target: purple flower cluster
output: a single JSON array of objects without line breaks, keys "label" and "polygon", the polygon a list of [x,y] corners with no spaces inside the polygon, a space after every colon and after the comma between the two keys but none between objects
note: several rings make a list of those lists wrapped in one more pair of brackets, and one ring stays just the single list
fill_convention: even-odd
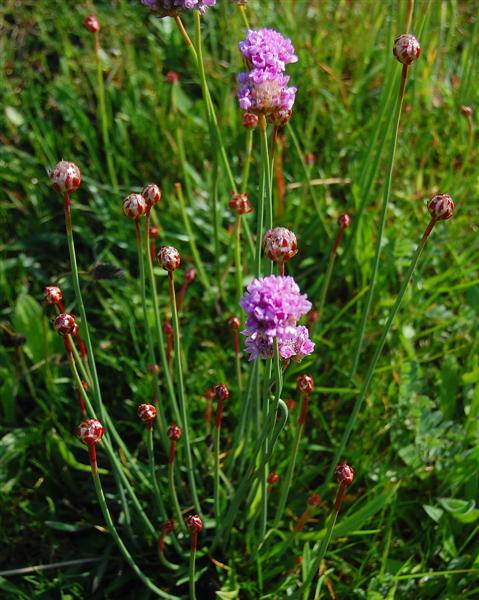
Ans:
[{"label": "purple flower cluster", "polygon": [[269,358],[273,357],[274,338],[277,338],[280,357],[285,360],[293,358],[300,360],[306,355],[311,354],[314,348],[314,343],[309,339],[307,327],[297,325],[297,321],[311,309],[311,304],[305,295],[301,295],[300,290],[293,278],[289,276],[286,277],[272,275],[258,279],[254,279],[249,285],[239,305],[247,312],[247,329],[242,332],[246,337],[246,350],[249,354],[249,359],[264,358]]},{"label": "purple flower cluster", "polygon": [[258,30],[249,30],[247,38],[239,43],[239,48],[244,57],[249,68],[249,72],[243,72],[238,75],[239,90],[238,95],[240,107],[246,111],[258,114],[270,114],[276,111],[286,112],[291,110],[295,100],[296,87],[288,87],[289,77],[283,74],[287,64],[296,62],[298,59],[294,52],[293,43],[274,30],[265,28]]},{"label": "purple flower cluster", "polygon": [[141,3],[160,13],[160,16],[174,15],[185,9],[191,10],[194,9],[198,9],[203,15],[207,7],[216,5],[216,0],[141,0]]}]

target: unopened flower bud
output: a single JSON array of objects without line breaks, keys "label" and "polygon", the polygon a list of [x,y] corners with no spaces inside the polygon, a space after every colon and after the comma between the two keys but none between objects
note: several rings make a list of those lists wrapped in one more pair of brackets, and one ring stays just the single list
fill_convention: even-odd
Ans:
[{"label": "unopened flower bud", "polygon": [[86,29],[92,33],[97,33],[100,29],[100,24],[98,18],[94,15],[89,15],[84,19],[83,24]]},{"label": "unopened flower bud", "polygon": [[185,523],[187,528],[190,532],[191,533],[200,533],[203,527],[203,523],[202,520],[199,515],[188,515],[185,520]]},{"label": "unopened flower bud", "polygon": [[236,316],[231,316],[228,320],[228,325],[234,330],[239,330],[241,323],[240,319]]},{"label": "unopened flower bud", "polygon": [[297,242],[295,234],[289,230],[283,227],[276,227],[266,232],[263,239],[263,246],[266,256],[271,260],[278,263],[283,263],[289,261],[297,252]]},{"label": "unopened flower bud", "polygon": [[453,215],[455,206],[453,201],[451,197],[447,194],[436,194],[428,203],[428,209],[430,214],[434,219],[439,220],[446,220],[450,219]]},{"label": "unopened flower bud", "polygon": [[169,519],[167,520],[161,524],[161,532],[165,535],[167,535],[171,533],[175,530],[175,523],[173,519]]},{"label": "unopened flower bud", "polygon": [[221,401],[227,400],[229,398],[230,394],[228,387],[224,384],[220,384],[215,387],[215,398]]},{"label": "unopened flower bud", "polygon": [[321,499],[320,495],[316,493],[313,493],[308,496],[307,502],[309,506],[313,507],[317,507],[321,504]]},{"label": "unopened flower bud", "polygon": [[336,480],[339,484],[351,485],[354,479],[355,473],[354,469],[345,463],[336,466],[335,474]]},{"label": "unopened flower bud", "polygon": [[267,479],[267,482],[271,485],[275,485],[279,482],[280,478],[278,473],[276,471],[272,471],[269,475]]},{"label": "unopened flower bud", "polygon": [[409,65],[419,58],[421,50],[418,40],[412,34],[402,34],[395,39],[393,49],[393,54],[400,63]]},{"label": "unopened flower bud", "polygon": [[172,84],[178,82],[180,77],[178,73],[172,70],[171,70],[167,72],[166,77],[167,81]]},{"label": "unopened flower bud", "polygon": [[228,205],[237,215],[241,215],[249,213],[253,211],[247,193],[236,193],[234,191]]},{"label": "unopened flower bud", "polygon": [[315,162],[316,158],[315,154],[310,152],[310,153],[305,154],[304,158],[305,162],[308,166],[312,166]]},{"label": "unopened flower bud", "polygon": [[209,388],[205,391],[204,396],[207,400],[212,400],[215,396],[215,387],[211,387],[213,388]]},{"label": "unopened flower bud", "polygon": [[141,194],[145,200],[148,209],[161,201],[161,191],[159,187],[155,184],[149,184],[145,186]]},{"label": "unopened flower bud", "polygon": [[473,115],[473,111],[472,107],[464,105],[462,106],[461,107],[461,113],[465,116],[469,118],[470,117]]},{"label": "unopened flower bud", "polygon": [[170,272],[176,270],[180,265],[181,259],[178,251],[175,247],[169,246],[162,246],[159,250],[157,256],[160,266],[164,269]]},{"label": "unopened flower bud", "polygon": [[49,178],[54,189],[61,193],[69,193],[77,190],[81,182],[81,174],[80,170],[76,164],[62,160],[57,163],[54,168],[49,171]]},{"label": "unopened flower bud", "polygon": [[295,409],[296,405],[296,401],[294,399],[290,399],[286,401],[286,404],[289,412],[293,411]]},{"label": "unopened flower bud", "polygon": [[157,411],[154,405],[148,404],[140,404],[137,410],[137,414],[140,419],[145,422],[149,422],[153,421],[156,417]]},{"label": "unopened flower bud", "polygon": [[243,126],[248,129],[253,129],[257,128],[259,119],[257,115],[252,113],[244,113],[243,116]]},{"label": "unopened flower bud", "polygon": [[100,441],[104,434],[104,428],[100,421],[96,419],[90,419],[81,423],[77,428],[76,433],[81,442],[89,446],[96,444]]},{"label": "unopened flower bud", "polygon": [[185,281],[189,283],[191,283],[196,279],[197,273],[195,268],[191,267],[187,269],[185,273]]},{"label": "unopened flower bud", "polygon": [[173,333],[173,327],[170,322],[171,321],[164,321],[163,326],[163,332],[167,335],[172,335]]},{"label": "unopened flower bud", "polygon": [[131,219],[138,219],[145,213],[146,209],[146,202],[142,195],[137,193],[133,193],[128,195],[123,202],[123,211],[126,216]]},{"label": "unopened flower bud", "polygon": [[339,227],[343,229],[350,227],[350,226],[352,222],[350,215],[347,213],[343,213],[339,215],[338,220],[337,222]]},{"label": "unopened flower bud", "polygon": [[158,364],[154,364],[150,363],[147,365],[147,369],[149,373],[151,373],[156,372],[157,374],[160,373],[160,367]]},{"label": "unopened flower bud", "polygon": [[271,124],[275,127],[283,127],[288,123],[290,119],[292,114],[292,110],[277,109],[269,114],[269,120]]},{"label": "unopened flower bud", "polygon": [[66,313],[62,313],[57,315],[53,323],[55,329],[61,336],[73,335],[75,330],[76,325],[75,318],[70,314]]},{"label": "unopened flower bud", "polygon": [[172,441],[178,441],[181,437],[181,433],[182,433],[181,429],[178,425],[174,424],[173,424],[168,427],[167,432],[167,437]]},{"label": "unopened flower bud", "polygon": [[158,237],[160,232],[158,227],[154,226],[149,228],[149,237],[155,239]]},{"label": "unopened flower bud", "polygon": [[53,286],[47,286],[44,290],[44,298],[48,304],[57,304],[61,302],[63,295],[59,287]]},{"label": "unopened flower bud", "polygon": [[313,391],[314,387],[314,382],[312,377],[306,374],[300,374],[297,378],[296,386],[299,393],[305,394],[309,394]]}]

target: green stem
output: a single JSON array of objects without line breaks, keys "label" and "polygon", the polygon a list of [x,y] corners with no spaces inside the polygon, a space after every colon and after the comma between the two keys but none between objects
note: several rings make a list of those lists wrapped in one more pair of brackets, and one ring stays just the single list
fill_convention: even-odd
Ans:
[{"label": "green stem", "polygon": [[248,129],[246,133],[246,150],[242,176],[241,190],[243,193],[247,193],[252,155],[253,141],[253,137],[254,129]]},{"label": "green stem", "polygon": [[362,386],[351,413],[346,427],[326,478],[325,485],[331,481],[335,468],[341,457],[348,441],[353,428],[355,424],[358,413],[361,408],[364,401],[373,377],[375,369],[385,344],[386,339],[405,293],[426,243],[429,236],[437,220],[432,219],[426,229],[420,241],[404,279],[394,305],[391,309],[386,323],[371,361]]},{"label": "green stem", "polygon": [[179,527],[183,530],[186,531],[180,506],[176,490],[175,482],[174,469],[174,460],[170,460],[168,466],[168,479],[171,499],[173,503],[173,508],[177,518]]},{"label": "green stem", "polygon": [[[258,203],[257,216],[256,248],[255,259],[255,277],[261,277],[261,272],[262,243],[264,222],[265,204],[265,198],[266,192],[269,187],[269,183],[267,181],[269,168],[269,164],[265,164],[264,147],[264,139],[266,135],[266,121],[264,115],[259,116],[259,126],[263,131],[261,137],[262,142],[261,149],[262,150],[261,157],[262,166],[260,176],[260,187]],[[267,143],[266,145],[266,152],[267,150]]]},{"label": "green stem", "polygon": [[[196,600],[195,579],[195,574],[196,554],[196,550],[192,547],[190,552],[189,569],[189,584],[190,600]],[[194,535],[198,534],[191,534]],[[193,541],[192,544],[193,547]],[[195,544],[196,547],[196,541]]]},{"label": "green stem", "polygon": [[219,459],[220,447],[220,433],[221,429],[220,426],[215,426],[214,445],[214,506],[215,510],[216,524],[220,524],[220,500],[219,496],[220,492],[220,475],[219,477],[220,469]]},{"label": "green stem", "polygon": [[243,291],[242,265],[241,256],[241,216],[237,214],[235,225],[234,235],[235,237],[235,262],[236,296],[236,304],[238,304],[241,298]]},{"label": "green stem", "polygon": [[159,588],[142,572],[131,555],[117,532],[109,511],[103,491],[98,471],[96,467],[96,462],[92,466],[92,474],[95,488],[102,513],[108,528],[112,536],[120,551],[131,568],[137,576],[147,588],[160,597],[169,600],[180,600],[177,596],[170,595]]},{"label": "green stem", "polygon": [[165,508],[156,473],[154,454],[153,437],[153,424],[151,423],[147,430],[147,448],[150,472],[151,477],[153,486],[154,494],[158,510],[162,520],[166,520],[167,516]]},{"label": "green stem", "polygon": [[178,387],[181,413],[183,428],[188,477],[194,504],[198,513],[201,515],[201,510],[196,487],[192,457],[189,434],[188,415],[184,387],[182,366],[181,359],[181,346],[179,325],[173,276],[173,271],[168,271],[168,277],[174,336],[174,359],[176,380]]},{"label": "green stem", "polygon": [[198,272],[199,277],[205,287],[209,290],[210,283],[207,275],[196,244],[190,220],[186,210],[182,187],[180,183],[176,183],[175,186],[176,192],[180,207],[182,218],[188,237],[190,247]]},{"label": "green stem", "polygon": [[103,142],[104,148],[110,180],[113,187],[113,191],[118,193],[118,183],[112,156],[108,127],[108,120],[106,108],[103,74],[100,52],[99,32],[95,32],[95,54],[97,74],[97,92],[99,109]]},{"label": "green stem", "polygon": [[382,209],[380,219],[378,237],[376,244],[375,255],[373,259],[372,272],[368,291],[359,329],[359,333],[355,347],[350,375],[350,380],[353,379],[356,373],[362,348],[366,326],[373,298],[379,266],[387,214],[391,190],[392,178],[399,130],[400,120],[408,71],[408,65],[403,65],[399,94],[398,100],[396,106],[395,123],[395,127],[388,159]]}]

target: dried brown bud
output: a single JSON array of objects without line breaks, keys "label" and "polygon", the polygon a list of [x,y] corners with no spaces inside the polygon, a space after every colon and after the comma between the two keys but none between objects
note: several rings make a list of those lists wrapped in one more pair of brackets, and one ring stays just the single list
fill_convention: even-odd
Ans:
[{"label": "dried brown bud", "polygon": [[472,107],[464,105],[462,106],[461,107],[461,113],[468,118],[473,116],[473,111]]},{"label": "dried brown bud", "polygon": [[253,129],[257,128],[258,124],[258,120],[259,120],[257,115],[252,113],[244,113],[243,116],[243,126],[248,129]]},{"label": "dried brown bud", "polygon": [[282,127],[286,125],[291,118],[292,112],[291,108],[290,110],[277,109],[269,114],[269,120],[271,124],[275,127]]}]

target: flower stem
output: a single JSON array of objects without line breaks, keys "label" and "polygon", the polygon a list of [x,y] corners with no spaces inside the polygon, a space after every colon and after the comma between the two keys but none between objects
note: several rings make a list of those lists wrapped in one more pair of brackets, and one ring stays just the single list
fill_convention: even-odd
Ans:
[{"label": "flower stem", "polygon": [[154,494],[158,510],[162,520],[166,520],[167,516],[165,508],[156,473],[154,454],[153,437],[153,427],[149,426],[147,429],[147,448],[150,472],[151,479],[152,479]]},{"label": "flower stem", "polygon": [[365,332],[367,322],[372,303],[379,266],[386,220],[391,190],[392,178],[396,150],[405,88],[408,72],[408,65],[403,65],[399,94],[399,96],[396,104],[395,127],[388,159],[382,209],[380,219],[378,237],[373,261],[371,278],[359,329],[359,333],[354,350],[353,359],[350,375],[352,381],[356,373],[362,348]]},{"label": "flower stem", "polygon": [[238,304],[243,292],[242,266],[241,255],[241,216],[237,215],[236,217],[234,233],[235,237],[235,251],[234,255],[235,259],[236,292],[236,304]]},{"label": "flower stem", "polygon": [[190,600],[196,600],[195,577],[196,553],[198,532],[191,532],[191,545],[189,565],[189,582]]},{"label": "flower stem", "polygon": [[160,316],[158,299],[152,259],[149,250],[149,241],[150,215],[148,214],[146,218],[145,231],[146,231],[145,240],[145,250],[147,257],[147,266],[153,303],[158,346],[159,346],[160,360],[161,367],[166,381],[166,386],[173,411],[175,420],[181,424],[181,420],[169,366],[165,351],[165,346],[162,325]]},{"label": "flower stem", "polygon": [[188,477],[193,501],[197,511],[201,516],[201,510],[196,488],[189,434],[188,416],[184,389],[183,374],[181,360],[181,346],[179,325],[173,276],[173,272],[169,270],[168,275],[170,300],[172,315],[174,338],[175,347],[174,350],[174,360],[176,381],[178,386],[182,423],[184,430],[185,448]]},{"label": "flower stem", "polygon": [[95,45],[95,55],[97,74],[97,94],[101,125],[103,144],[106,157],[108,172],[114,193],[118,191],[118,183],[112,156],[109,134],[108,127],[108,120],[106,108],[104,84],[100,50],[99,32],[98,31],[94,33]]},{"label": "flower stem", "polygon": [[180,183],[175,183],[175,188],[180,207],[183,222],[188,236],[190,247],[198,272],[199,277],[205,287],[209,290],[210,283],[207,275],[196,244],[189,217],[186,210],[182,187]]},{"label": "flower stem", "polygon": [[219,475],[220,469],[220,462],[219,458],[220,450],[220,436],[221,426],[215,426],[214,443],[214,506],[215,510],[216,524],[220,524],[220,500],[219,496],[220,492],[220,479]]},{"label": "flower stem", "polygon": [[173,507],[175,512],[178,523],[181,529],[186,531],[180,506],[176,490],[174,470],[174,463],[176,448],[176,442],[172,441],[170,449],[170,456],[168,464],[168,479],[171,499],[173,503]]},{"label": "flower stem", "polygon": [[317,312],[318,316],[314,328],[316,329],[321,319],[324,308],[326,298],[330,283],[338,248],[342,239],[344,231],[344,227],[339,227],[337,234],[329,255],[327,267],[324,279],[321,288]]},{"label": "flower stem", "polygon": [[358,414],[364,401],[373,377],[375,369],[385,344],[387,336],[392,326],[393,321],[397,313],[409,283],[411,279],[428,238],[437,221],[432,219],[426,229],[413,256],[411,263],[408,269],[394,304],[390,311],[388,318],[371,361],[363,383],[355,403],[339,445],[332,462],[326,478],[325,485],[331,481],[335,468],[339,461],[347,444]]},{"label": "flower stem", "polygon": [[92,475],[96,492],[102,513],[111,535],[125,559],[134,572],[147,588],[160,597],[171,600],[179,600],[177,596],[170,595],[159,588],[142,572],[129,552],[119,535],[116,529],[110,514],[103,491],[98,471],[96,467],[96,463],[92,463]]}]

